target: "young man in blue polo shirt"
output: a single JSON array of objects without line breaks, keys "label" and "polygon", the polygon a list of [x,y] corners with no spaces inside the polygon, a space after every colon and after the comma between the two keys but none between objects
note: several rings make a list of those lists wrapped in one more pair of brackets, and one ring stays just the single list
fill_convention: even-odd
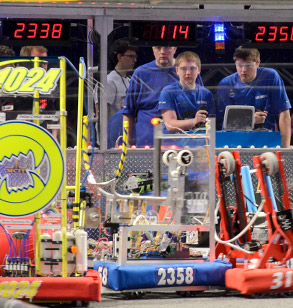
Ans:
[{"label": "young man in blue polo shirt", "polygon": [[[136,131],[136,147],[143,147],[146,145],[153,146],[154,130],[151,120],[152,118],[160,116],[160,112],[157,107],[161,91],[166,86],[179,79],[175,70],[175,61],[174,56],[176,51],[176,47],[160,46],[156,46],[152,48],[153,50],[155,60],[137,68],[132,76],[125,100],[125,106],[123,110],[124,117],[129,123],[129,138],[131,138],[133,125],[135,125]],[[199,74],[196,83],[203,84]]]},{"label": "young man in blue polo shirt", "polygon": [[162,91],[159,99],[158,108],[161,112],[166,128],[169,132],[176,132],[184,130],[189,130],[194,128],[201,123],[205,123],[208,114],[215,114],[215,107],[212,93],[201,85],[197,84],[196,80],[200,73],[201,69],[201,62],[199,57],[196,53],[189,51],[178,54],[175,62],[176,68],[176,72],[179,77],[179,81],[173,83],[165,87]]},{"label": "young man in blue polo shirt", "polygon": [[254,117],[255,125],[262,124],[266,128],[273,131],[277,131],[277,123],[281,134],[281,147],[290,147],[291,127],[290,110],[291,106],[285,89],[283,81],[277,72],[272,68],[259,67],[260,63],[260,54],[258,50],[253,48],[246,48],[238,47],[235,52],[233,58],[235,62],[237,72],[222,79],[219,84],[217,93],[218,99],[218,104],[217,117],[218,127],[222,124],[226,106],[231,105],[245,105],[254,106],[256,111]]}]

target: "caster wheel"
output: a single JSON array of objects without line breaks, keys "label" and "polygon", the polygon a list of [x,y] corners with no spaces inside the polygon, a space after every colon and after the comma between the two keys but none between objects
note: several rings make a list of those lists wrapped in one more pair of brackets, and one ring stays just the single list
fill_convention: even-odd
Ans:
[{"label": "caster wheel", "polygon": [[167,166],[169,166],[171,161],[171,158],[176,156],[177,154],[177,152],[173,150],[169,150],[167,151],[163,154],[163,155],[162,159],[164,164]]},{"label": "caster wheel", "polygon": [[137,291],[135,292],[123,292],[123,296],[124,295],[126,299],[141,299],[145,294],[146,293],[141,291]]},{"label": "caster wheel", "polygon": [[260,155],[260,160],[262,164],[266,171],[266,173],[268,176],[272,176],[279,172],[279,167],[278,160],[275,154],[271,152],[267,152]]},{"label": "caster wheel", "polygon": [[232,154],[228,151],[223,151],[225,152],[221,152],[218,156],[218,161],[221,165],[225,175],[227,176],[233,173],[235,169],[235,160]]},{"label": "caster wheel", "polygon": [[183,150],[178,153],[177,160],[179,165],[185,167],[190,165],[193,161],[193,155],[191,151],[187,150]]}]

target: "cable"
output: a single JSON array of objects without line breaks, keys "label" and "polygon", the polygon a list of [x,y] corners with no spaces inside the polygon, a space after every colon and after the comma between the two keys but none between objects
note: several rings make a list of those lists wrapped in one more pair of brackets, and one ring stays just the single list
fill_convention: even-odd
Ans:
[{"label": "cable", "polygon": [[84,59],[83,57],[80,57],[80,62],[82,63],[83,67],[83,75],[81,76],[80,77],[79,73],[75,67],[72,63],[68,58],[64,57],[64,58],[69,65],[70,65],[73,70],[77,75],[79,78],[84,79],[86,78],[86,68],[85,64]]},{"label": "cable", "polygon": [[9,247],[9,255],[7,255],[11,258],[13,258],[13,254],[15,259],[16,255],[16,248],[11,236],[9,233],[2,224],[0,224],[0,228],[1,226],[3,230],[6,235],[8,241]]},{"label": "cable", "polygon": [[[238,239],[245,233],[249,230],[249,229],[254,223],[258,217],[258,215],[261,211],[263,208],[265,202],[263,199],[261,203],[259,206],[256,204],[254,204],[258,209],[249,223],[240,233],[233,238],[229,240],[225,241],[221,240],[218,236],[216,231],[215,234],[215,240],[220,243],[227,245],[237,250],[250,254],[254,254],[254,252],[251,252],[244,249],[236,245],[230,243],[235,241]],[[217,206],[215,210],[215,217],[217,217],[219,209],[220,203],[220,199],[217,204]]]}]

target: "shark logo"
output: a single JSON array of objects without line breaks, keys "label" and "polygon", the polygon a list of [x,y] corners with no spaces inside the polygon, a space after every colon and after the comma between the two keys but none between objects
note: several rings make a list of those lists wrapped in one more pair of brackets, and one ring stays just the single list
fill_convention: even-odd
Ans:
[{"label": "shark logo", "polygon": [[63,182],[64,174],[64,159],[59,145],[52,135],[44,129],[32,123],[17,121],[10,121],[0,125],[0,213],[9,216],[20,216],[32,214],[40,210],[50,204],[59,192]]},{"label": "shark logo", "polygon": [[29,187],[34,187],[34,176],[39,177],[39,180],[43,183],[44,187],[47,184],[49,176],[49,158],[46,152],[39,166],[35,166],[35,160],[33,152],[30,149],[27,155],[20,153],[18,157],[13,156],[9,158],[4,157],[3,161],[0,161],[0,178],[1,176],[0,185],[0,190],[1,192],[2,183],[6,181],[6,187],[9,194],[13,191],[21,191],[24,189],[29,189]]}]

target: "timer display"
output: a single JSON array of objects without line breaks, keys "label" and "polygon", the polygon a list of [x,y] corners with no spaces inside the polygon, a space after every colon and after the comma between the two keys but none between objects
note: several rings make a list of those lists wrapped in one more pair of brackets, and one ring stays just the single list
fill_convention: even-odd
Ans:
[{"label": "timer display", "polygon": [[19,41],[23,43],[24,41],[34,43],[38,40],[44,44],[57,42],[64,41],[68,41],[70,38],[70,22],[62,20],[29,20],[1,20],[2,32],[2,40],[8,40],[13,43]]},{"label": "timer display", "polygon": [[253,43],[265,43],[269,44],[278,43],[293,43],[293,23],[249,23],[246,28],[246,37]]},{"label": "timer display", "polygon": [[196,34],[196,24],[191,22],[143,22],[137,21],[130,23],[130,39],[132,43],[137,44],[143,43],[145,45],[171,45],[175,46],[186,45],[190,45],[195,44]]}]

